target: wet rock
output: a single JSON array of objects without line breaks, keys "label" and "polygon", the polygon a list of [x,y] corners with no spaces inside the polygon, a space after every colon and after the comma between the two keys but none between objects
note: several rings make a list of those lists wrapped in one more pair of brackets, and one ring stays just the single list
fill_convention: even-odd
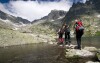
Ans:
[{"label": "wet rock", "polygon": [[98,60],[100,61],[100,49],[96,54]]},{"label": "wet rock", "polygon": [[100,63],[100,62],[99,62],[88,61],[88,62],[85,63]]},{"label": "wet rock", "polygon": [[78,45],[74,45],[70,44],[71,45],[66,45],[64,46],[68,49],[73,49]]},{"label": "wet rock", "polygon": [[91,52],[87,50],[81,49],[83,50],[73,49],[66,49],[66,53],[65,56],[68,62],[75,63],[73,62],[80,63],[84,63],[88,61],[93,60],[95,57],[95,53]]},{"label": "wet rock", "polygon": [[95,54],[87,50],[81,49],[83,50],[71,49],[65,49],[69,52],[66,52],[66,57],[72,57],[76,56],[83,57],[91,57],[95,55]]},{"label": "wet rock", "polygon": [[87,51],[95,52],[99,50],[95,47],[84,47],[84,50],[89,50]]}]

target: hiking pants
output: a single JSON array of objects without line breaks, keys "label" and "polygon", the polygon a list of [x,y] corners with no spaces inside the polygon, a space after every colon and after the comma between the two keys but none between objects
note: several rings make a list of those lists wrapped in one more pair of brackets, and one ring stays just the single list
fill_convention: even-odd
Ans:
[{"label": "hiking pants", "polygon": [[65,42],[68,41],[70,41],[70,32],[65,32]]},{"label": "hiking pants", "polygon": [[63,38],[63,33],[59,33],[59,38]]},{"label": "hiking pants", "polygon": [[83,34],[83,31],[79,31],[81,30],[77,31],[76,30],[76,34],[77,46],[78,49],[81,49],[81,38]]}]

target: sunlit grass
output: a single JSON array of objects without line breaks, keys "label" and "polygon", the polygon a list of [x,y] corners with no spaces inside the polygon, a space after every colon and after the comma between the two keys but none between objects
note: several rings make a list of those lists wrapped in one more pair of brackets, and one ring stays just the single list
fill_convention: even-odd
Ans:
[{"label": "sunlit grass", "polygon": [[31,35],[23,33],[20,33],[20,32],[7,29],[0,29],[0,46],[3,46],[1,47],[5,46],[14,45],[18,45],[30,43],[36,43],[36,41],[34,41],[33,37]]}]

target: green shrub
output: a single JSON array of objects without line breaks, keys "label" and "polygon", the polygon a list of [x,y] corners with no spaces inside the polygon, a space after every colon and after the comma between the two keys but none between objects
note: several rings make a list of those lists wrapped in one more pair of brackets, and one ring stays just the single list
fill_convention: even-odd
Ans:
[{"label": "green shrub", "polygon": [[100,31],[97,31],[95,35],[98,36],[100,36]]}]

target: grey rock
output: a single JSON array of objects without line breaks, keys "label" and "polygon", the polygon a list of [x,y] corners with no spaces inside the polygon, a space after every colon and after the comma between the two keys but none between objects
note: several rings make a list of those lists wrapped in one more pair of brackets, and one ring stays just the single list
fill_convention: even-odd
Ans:
[{"label": "grey rock", "polygon": [[99,62],[88,61],[88,62],[85,63],[100,63],[100,62]]},{"label": "grey rock", "polygon": [[96,52],[98,49],[95,47],[84,47],[84,50],[87,50],[92,52]]},{"label": "grey rock", "polygon": [[94,56],[94,53],[91,52],[87,50],[81,49],[83,50],[71,49],[66,49],[68,52],[67,51],[65,56],[68,57],[66,58],[71,57],[77,56],[82,57],[90,57]]}]

